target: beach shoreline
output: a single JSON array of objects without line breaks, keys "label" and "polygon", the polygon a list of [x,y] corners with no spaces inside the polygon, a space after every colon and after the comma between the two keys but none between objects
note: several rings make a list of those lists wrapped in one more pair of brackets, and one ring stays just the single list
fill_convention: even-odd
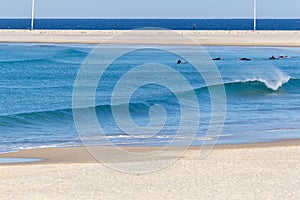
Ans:
[{"label": "beach shoreline", "polygon": [[[68,147],[40,148],[28,149],[15,152],[4,153],[0,154],[0,158],[21,158],[38,159],[42,159],[42,161],[29,163],[20,163],[0,164],[1,165],[15,165],[50,164],[75,163],[99,163],[88,151],[84,146],[76,146],[72,147]],[[272,142],[266,142],[243,144],[222,144],[214,146],[213,151],[215,150],[220,151],[224,150],[243,149],[251,149],[285,147],[300,147],[300,139],[289,139],[285,140],[281,140]],[[133,146],[131,147],[119,147],[126,151],[139,153],[144,152],[150,152],[159,150],[163,147],[147,146]],[[200,151],[202,146],[192,146],[187,149],[187,152],[194,151]],[[173,148],[176,149],[176,147]]]},{"label": "beach shoreline", "polygon": [[[182,45],[223,46],[270,46],[293,47],[300,47],[300,31],[183,31],[175,30],[177,31],[165,30],[134,30],[130,31],[120,30],[36,30],[32,31],[28,30],[0,30],[0,43],[46,43],[69,44],[141,44],[148,45],[146,44],[157,45]],[[188,38],[180,41],[180,37]]]}]

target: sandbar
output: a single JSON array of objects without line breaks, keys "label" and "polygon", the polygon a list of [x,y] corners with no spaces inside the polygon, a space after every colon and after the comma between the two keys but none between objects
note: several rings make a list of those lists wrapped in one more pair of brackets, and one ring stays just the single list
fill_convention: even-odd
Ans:
[{"label": "sandbar", "polygon": [[130,31],[116,30],[36,30],[32,31],[26,30],[0,30],[0,43],[6,43],[10,42],[17,43],[61,43],[84,44],[142,44],[165,45],[194,45],[211,46],[209,45],[218,46],[277,46],[300,47],[300,31],[199,31],[183,31],[161,30],[134,30]]}]

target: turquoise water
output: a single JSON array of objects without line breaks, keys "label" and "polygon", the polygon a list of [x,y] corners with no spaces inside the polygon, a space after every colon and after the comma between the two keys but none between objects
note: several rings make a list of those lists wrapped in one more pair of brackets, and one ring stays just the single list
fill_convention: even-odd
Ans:
[{"label": "turquoise water", "polygon": [[[38,147],[59,147],[81,145],[74,123],[72,111],[72,99],[73,85],[78,71],[82,63],[95,46],[91,45],[13,44],[0,44],[0,144],[0,151],[5,152]],[[223,144],[262,142],[284,139],[300,138],[299,128],[300,108],[300,48],[266,47],[204,47],[211,57],[222,57],[221,61],[215,61],[223,79],[227,98],[227,112],[224,128],[218,143]],[[178,55],[168,54],[158,49],[143,49],[127,56],[114,63],[103,79],[100,80],[95,101],[97,116],[108,138],[116,144],[123,145],[164,145],[171,141],[180,123],[180,106],[174,94],[168,89],[155,85],[149,85],[141,88],[135,92],[130,101],[129,107],[132,118],[138,125],[145,126],[150,122],[149,115],[149,110],[152,105],[159,104],[165,108],[168,116],[165,126],[159,134],[149,138],[143,135],[135,136],[126,135],[116,124],[111,111],[113,106],[121,115],[127,105],[112,105],[109,98],[114,85],[123,74],[132,67],[132,64],[155,62],[167,65],[178,71],[185,76],[193,87],[193,91],[181,91],[183,95],[189,96],[191,92],[197,93],[201,114],[200,125],[194,145],[201,144],[206,133],[210,118],[210,96],[206,86],[202,79],[189,64],[185,65],[176,65]],[[277,56],[290,56],[284,59],[268,60],[272,55]],[[184,48],[188,51],[193,51],[195,47],[173,47],[177,48]],[[250,61],[238,61],[242,57],[247,57],[253,59]],[[162,74],[162,79],[169,74]],[[123,46],[114,46],[118,48]]]}]

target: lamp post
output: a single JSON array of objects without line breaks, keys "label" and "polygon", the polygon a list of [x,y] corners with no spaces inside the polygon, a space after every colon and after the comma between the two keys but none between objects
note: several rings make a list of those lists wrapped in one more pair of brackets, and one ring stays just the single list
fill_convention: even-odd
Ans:
[{"label": "lamp post", "polygon": [[256,31],[256,25],[257,11],[257,0],[254,0],[254,31]]},{"label": "lamp post", "polygon": [[31,23],[31,32],[34,28],[34,14],[35,4],[35,0],[32,0],[32,10]]}]

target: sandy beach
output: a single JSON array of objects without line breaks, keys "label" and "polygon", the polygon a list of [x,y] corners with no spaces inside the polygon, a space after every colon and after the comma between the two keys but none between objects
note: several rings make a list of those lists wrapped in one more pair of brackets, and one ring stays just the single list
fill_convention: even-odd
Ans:
[{"label": "sandy beach", "polygon": [[[155,30],[144,30],[124,31],[108,30],[92,31],[70,30],[37,30],[33,31],[25,30],[0,30],[0,42],[14,42],[37,43],[70,43],[97,44],[101,43],[108,44],[114,43],[121,44],[141,44],[178,45],[212,45],[235,46],[300,46],[300,31],[219,31],[177,31]],[[117,38],[113,39],[116,35],[120,35]],[[181,39],[183,38],[189,38],[187,39]]]},{"label": "sandy beach", "polygon": [[[27,150],[15,153],[4,154],[0,157],[17,157],[46,158],[43,162],[27,164],[13,164],[0,166],[1,171],[0,178],[0,199],[7,199],[124,199],[241,199],[298,199],[300,195],[299,189],[300,179],[300,140],[290,140],[278,142],[244,145],[232,145],[218,146],[204,159],[199,158],[199,147],[194,147],[190,149],[172,165],[157,172],[145,174],[130,174],[118,172],[110,169],[97,161],[83,148],[62,148]],[[141,151],[141,148],[132,148],[137,151]],[[150,162],[157,162],[156,159]]]}]

